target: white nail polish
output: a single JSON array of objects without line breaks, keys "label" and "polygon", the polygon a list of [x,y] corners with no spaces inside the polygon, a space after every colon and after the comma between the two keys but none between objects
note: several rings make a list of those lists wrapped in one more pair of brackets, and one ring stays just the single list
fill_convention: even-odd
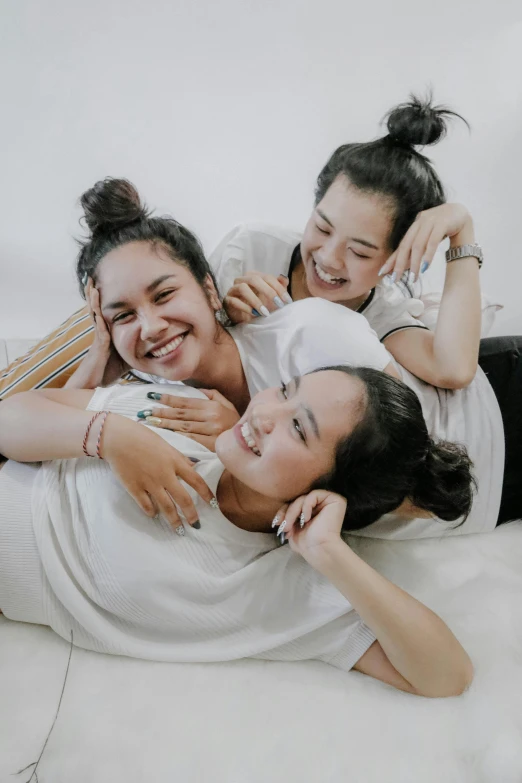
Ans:
[{"label": "white nail polish", "polygon": [[209,505],[214,509],[219,509],[219,504],[217,498],[214,497],[210,500]]},{"label": "white nail polish", "polygon": [[299,519],[301,529],[304,528],[305,524],[305,517],[304,512],[301,512]]},{"label": "white nail polish", "polygon": [[382,276],[384,274],[385,266],[384,264],[379,271],[378,274],[378,276]]},{"label": "white nail polish", "polygon": [[184,536],[185,536],[185,530],[183,525],[179,525],[175,530],[176,534],[181,537]]},{"label": "white nail polish", "polygon": [[281,524],[278,529],[277,531],[277,535],[279,535],[283,532],[286,527],[287,521],[286,523],[286,518]]},{"label": "white nail polish", "polygon": [[265,307],[267,306],[261,306],[260,311],[263,316],[268,317],[270,314],[269,310]]},{"label": "white nail polish", "polygon": [[282,298],[285,303],[287,304],[291,304],[293,301],[291,296],[289,295],[291,294],[285,293]]},{"label": "white nail polish", "polygon": [[279,525],[280,520],[280,516],[278,513],[274,518],[271,525],[272,529]]}]

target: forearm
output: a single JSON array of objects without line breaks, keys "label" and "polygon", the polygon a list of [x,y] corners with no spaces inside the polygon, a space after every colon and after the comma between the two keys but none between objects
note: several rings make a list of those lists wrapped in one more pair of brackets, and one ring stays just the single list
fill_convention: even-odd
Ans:
[{"label": "forearm", "polygon": [[324,552],[319,569],[347,599],[368,627],[372,630],[391,664],[410,685],[415,692],[427,696],[441,696],[462,692],[471,680],[472,668],[469,658],[460,644],[442,620],[428,608],[378,573],[361,559],[341,540]]},{"label": "forearm", "polygon": [[[442,381],[448,380],[447,386],[456,388],[467,385],[473,378],[477,369],[481,330],[481,298],[478,262],[476,258],[470,257],[447,263],[444,288],[433,343],[433,357]],[[466,244],[475,244],[474,227],[470,218],[469,224],[458,234],[451,238],[450,246],[455,247]]]},{"label": "forearm", "polygon": [[94,413],[57,402],[37,392],[24,392],[3,401],[0,405],[0,452],[8,458],[23,462],[41,461],[79,457],[83,456],[82,444],[88,424]]}]

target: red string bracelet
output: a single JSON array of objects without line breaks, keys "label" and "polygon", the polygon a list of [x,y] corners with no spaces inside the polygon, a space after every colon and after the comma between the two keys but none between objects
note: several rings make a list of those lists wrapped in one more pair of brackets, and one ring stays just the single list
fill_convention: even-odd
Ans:
[{"label": "red string bracelet", "polygon": [[102,411],[97,411],[91,419],[86,429],[84,437],[82,446],[84,454],[88,457],[94,456],[88,453],[86,446],[87,442],[90,431],[93,425],[97,418],[101,415]]},{"label": "red string bracelet", "polygon": [[100,447],[102,435],[106,420],[109,412],[105,411],[103,414],[98,435],[96,446],[96,454],[99,460],[103,458],[100,451]]}]

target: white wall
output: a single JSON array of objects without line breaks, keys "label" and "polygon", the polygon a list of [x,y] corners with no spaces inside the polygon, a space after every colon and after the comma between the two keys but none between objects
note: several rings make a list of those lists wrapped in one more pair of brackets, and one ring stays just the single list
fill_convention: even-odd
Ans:
[{"label": "white wall", "polygon": [[73,276],[75,247],[72,236],[79,233],[77,199],[94,181],[107,175],[130,177],[150,204],[171,213],[197,231],[208,250],[235,223],[253,218],[302,228],[311,207],[314,178],[335,145],[351,140],[365,140],[378,134],[378,120],[391,105],[404,99],[410,90],[433,84],[437,98],[464,114],[474,128],[471,136],[460,126],[431,153],[453,198],[466,202],[475,217],[478,235],[486,251],[483,279],[484,288],[507,305],[497,320],[497,332],[522,332],[519,289],[522,282],[521,206],[522,146],[522,16],[518,1],[467,0],[351,2],[345,0],[129,0],[0,0],[0,264],[0,337],[30,337],[44,334],[80,304]]}]

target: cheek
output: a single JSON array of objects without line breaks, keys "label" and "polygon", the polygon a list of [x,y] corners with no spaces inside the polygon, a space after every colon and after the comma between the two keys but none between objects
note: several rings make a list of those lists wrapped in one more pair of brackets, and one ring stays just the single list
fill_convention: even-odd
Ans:
[{"label": "cheek", "polygon": [[132,324],[126,325],[114,326],[111,333],[113,345],[117,353],[125,360],[134,355],[134,347],[136,340],[136,327]]}]

